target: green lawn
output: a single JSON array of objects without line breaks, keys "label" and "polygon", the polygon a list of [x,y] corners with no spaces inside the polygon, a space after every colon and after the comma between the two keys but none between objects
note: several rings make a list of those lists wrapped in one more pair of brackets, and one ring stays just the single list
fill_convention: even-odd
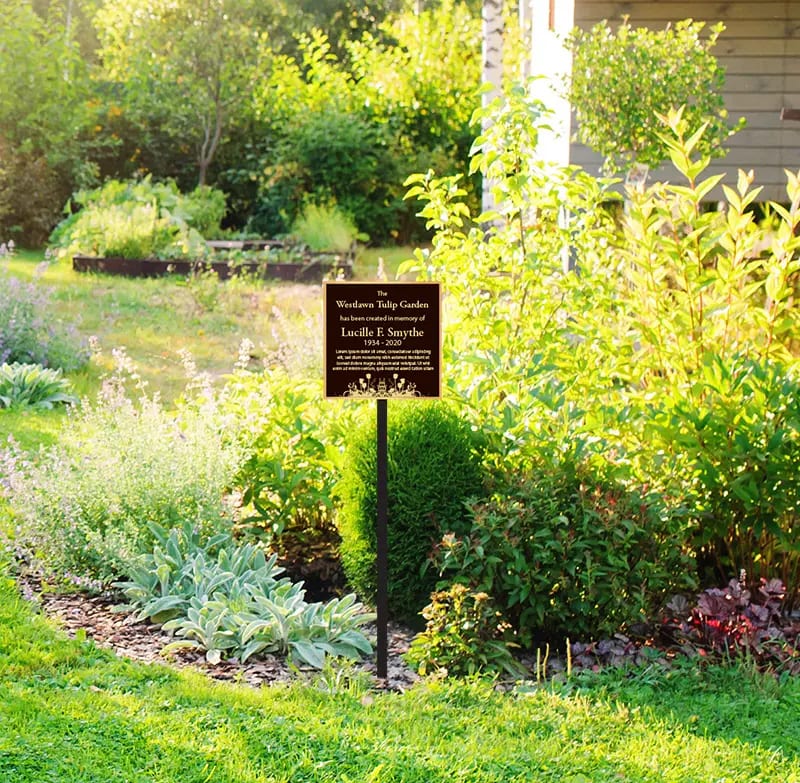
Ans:
[{"label": "green lawn", "polygon": [[[51,314],[54,321],[75,325],[82,338],[96,337],[102,351],[86,368],[69,376],[79,397],[95,395],[102,376],[113,368],[112,350],[123,346],[152,393],[157,391],[167,403],[184,391],[187,378],[179,351],[189,351],[200,370],[218,378],[232,371],[241,341],[247,337],[254,345],[254,365],[276,348],[281,340],[300,340],[299,334],[311,326],[310,339],[322,344],[321,291],[318,285],[234,280],[222,283],[202,278],[193,282],[177,276],[155,279],[138,279],[77,273],[66,263],[49,264],[42,272],[43,251],[19,251],[11,261],[0,263],[0,286],[4,271],[26,281],[36,280],[51,291]],[[0,443],[12,434],[22,445],[29,448],[54,442],[63,412],[35,414],[0,411]],[[368,248],[360,251],[354,268],[358,279],[374,278],[379,258],[384,258],[387,274],[393,274],[399,263],[412,255],[411,248]]]},{"label": "green lawn", "polygon": [[0,582],[0,780],[12,783],[257,783],[285,781],[468,783],[530,781],[561,783],[755,783],[800,782],[800,729],[795,718],[800,707],[800,682],[793,680],[780,685],[732,670],[664,676],[612,677],[583,688],[539,688],[526,693],[498,693],[487,683],[427,683],[402,694],[368,692],[358,683],[333,695],[315,686],[299,684],[260,689],[211,682],[200,675],[122,661],[88,643],[67,640],[17,596],[12,579]]}]

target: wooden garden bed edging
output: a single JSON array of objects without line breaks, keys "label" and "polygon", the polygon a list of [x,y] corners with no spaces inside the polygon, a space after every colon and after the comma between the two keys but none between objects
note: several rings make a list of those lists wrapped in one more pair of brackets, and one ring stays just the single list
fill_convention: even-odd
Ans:
[{"label": "wooden garden bed edging", "polygon": [[115,257],[102,258],[78,255],[73,257],[73,269],[78,272],[94,272],[131,277],[158,277],[170,274],[185,275],[212,269],[222,281],[241,273],[250,273],[260,278],[299,282],[319,282],[332,270],[337,270],[347,278],[352,277],[352,259],[335,254],[311,254],[303,262],[244,261],[233,264],[223,261],[164,260],[158,259],[130,259]]}]

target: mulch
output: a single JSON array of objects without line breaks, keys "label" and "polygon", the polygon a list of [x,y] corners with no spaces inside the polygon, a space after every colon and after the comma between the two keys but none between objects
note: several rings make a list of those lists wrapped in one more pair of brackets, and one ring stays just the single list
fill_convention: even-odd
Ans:
[{"label": "mulch", "polygon": [[[81,593],[58,594],[42,590],[40,582],[34,577],[22,575],[16,580],[23,596],[33,603],[71,637],[84,636],[101,648],[111,650],[118,656],[145,663],[160,663],[179,668],[195,669],[216,680],[241,682],[257,688],[299,679],[311,679],[314,675],[314,669],[291,666],[283,656],[266,655],[250,659],[245,664],[225,659],[217,664],[210,664],[200,650],[180,650],[165,656],[162,649],[176,638],[163,630],[160,625],[136,620],[132,613],[115,609],[122,599],[112,594],[89,595]],[[372,677],[376,688],[403,691],[412,686],[420,677],[401,659],[415,633],[399,625],[389,624],[386,681],[375,677],[376,667],[374,658],[361,661],[354,666],[354,671],[363,671]],[[375,629],[368,626],[365,631],[374,638]]]}]

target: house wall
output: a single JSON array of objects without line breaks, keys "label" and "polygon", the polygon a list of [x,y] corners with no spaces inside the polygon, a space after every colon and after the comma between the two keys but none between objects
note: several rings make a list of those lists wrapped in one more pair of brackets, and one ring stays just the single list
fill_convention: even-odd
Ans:
[{"label": "house wall", "polygon": [[[725,183],[735,186],[738,169],[755,169],[755,184],[765,186],[761,199],[786,200],[784,169],[800,170],[800,121],[781,120],[781,109],[800,109],[800,0],[735,0],[720,2],[674,0],[614,2],[610,0],[574,0],[574,24],[586,30],[605,18],[612,25],[627,15],[631,25],[663,29],[668,22],[689,18],[711,24],[722,21],[726,28],[712,51],[726,70],[725,103],[732,121],[745,116],[746,127],[728,140],[729,153],[725,158],[713,162],[707,173],[726,173]],[[585,147],[572,143],[570,153],[571,160],[596,173],[602,160]],[[650,176],[670,176],[667,168]],[[559,3],[573,0],[554,0]]]}]

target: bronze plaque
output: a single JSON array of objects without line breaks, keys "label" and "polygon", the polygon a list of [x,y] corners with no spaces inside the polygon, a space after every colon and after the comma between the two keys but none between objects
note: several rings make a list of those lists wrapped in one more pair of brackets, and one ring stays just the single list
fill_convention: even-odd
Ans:
[{"label": "bronze plaque", "polygon": [[324,352],[325,396],[332,398],[437,398],[441,396],[441,283],[419,282],[352,282],[328,281],[323,284],[324,298]]}]

